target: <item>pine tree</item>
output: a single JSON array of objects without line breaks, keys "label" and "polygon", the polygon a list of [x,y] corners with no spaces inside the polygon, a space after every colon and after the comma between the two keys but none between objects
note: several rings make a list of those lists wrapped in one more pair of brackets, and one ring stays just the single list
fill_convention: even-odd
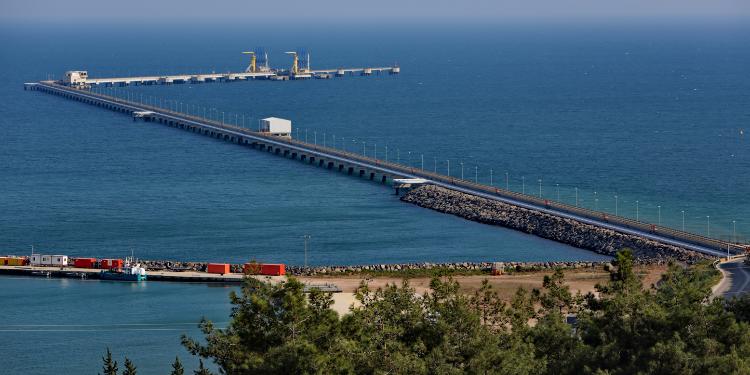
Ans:
[{"label": "pine tree", "polygon": [[107,347],[106,353],[104,357],[102,357],[103,363],[103,367],[102,367],[104,375],[117,375],[119,371],[117,361],[113,361],[111,352],[109,348]]},{"label": "pine tree", "polygon": [[172,371],[169,375],[184,375],[184,369],[179,359],[179,357],[176,357],[174,362],[172,365]]},{"label": "pine tree", "polygon": [[199,368],[196,370],[194,372],[195,375],[211,375],[211,372],[207,369],[204,366],[202,359],[200,359],[199,362]]},{"label": "pine tree", "polygon": [[129,358],[125,357],[125,361],[124,364],[125,368],[123,372],[123,375],[137,375],[137,371],[136,367],[133,363]]}]

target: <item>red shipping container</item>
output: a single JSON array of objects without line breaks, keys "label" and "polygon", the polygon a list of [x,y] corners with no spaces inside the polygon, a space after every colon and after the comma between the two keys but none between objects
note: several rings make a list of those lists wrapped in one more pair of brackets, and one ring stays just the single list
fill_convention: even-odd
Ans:
[{"label": "red shipping container", "polygon": [[261,272],[259,272],[263,275],[280,276],[285,275],[285,265],[283,264],[261,264]]},{"label": "red shipping container", "polygon": [[207,266],[207,273],[218,274],[226,274],[230,273],[230,266],[229,264],[209,263]]},{"label": "red shipping container", "polygon": [[75,258],[73,264],[75,268],[95,268],[96,262],[96,258]]},{"label": "red shipping container", "polygon": [[101,268],[104,269],[118,269],[123,267],[123,260],[121,259],[102,259],[101,262]]}]

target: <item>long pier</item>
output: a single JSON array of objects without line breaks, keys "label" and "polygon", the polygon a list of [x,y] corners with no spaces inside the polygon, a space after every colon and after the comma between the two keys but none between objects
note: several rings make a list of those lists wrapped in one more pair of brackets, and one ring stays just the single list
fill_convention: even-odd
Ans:
[{"label": "long pier", "polygon": [[499,201],[627,234],[635,235],[669,245],[677,246],[715,256],[743,253],[749,250],[747,246],[614,215],[473,182],[351,152],[292,139],[272,136],[256,131],[166,109],[58,84],[52,81],[24,84],[24,90],[40,91],[119,112],[151,122],[157,123],[235,143],[321,167],[334,170],[384,183],[393,183],[395,179],[420,179],[427,183],[478,196]]}]

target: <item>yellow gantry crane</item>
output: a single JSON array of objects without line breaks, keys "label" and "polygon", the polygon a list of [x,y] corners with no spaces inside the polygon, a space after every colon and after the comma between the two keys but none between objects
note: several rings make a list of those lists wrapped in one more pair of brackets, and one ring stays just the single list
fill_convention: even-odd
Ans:
[{"label": "yellow gantry crane", "polygon": [[289,54],[293,56],[293,62],[291,70],[291,73],[295,75],[299,73],[299,69],[298,64],[299,60],[297,52],[285,52],[285,54]]},{"label": "yellow gantry crane", "polygon": [[246,68],[246,72],[249,72],[254,73],[257,71],[256,64],[256,56],[255,52],[247,51],[245,51],[241,53],[243,54],[250,55],[250,63],[248,67]]}]

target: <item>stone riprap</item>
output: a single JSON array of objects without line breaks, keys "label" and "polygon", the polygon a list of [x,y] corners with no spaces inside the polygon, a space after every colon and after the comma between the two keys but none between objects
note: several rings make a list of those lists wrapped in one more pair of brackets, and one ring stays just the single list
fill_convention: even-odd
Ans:
[{"label": "stone riprap", "polygon": [[575,220],[551,215],[540,211],[524,208],[501,202],[432,185],[425,185],[410,191],[401,197],[402,201],[485,224],[506,227],[579,248],[593,251],[601,254],[613,256],[619,250],[627,247],[632,249],[636,258],[642,262],[651,263],[663,263],[673,260],[690,263],[710,257],[681,247],[664,244],[639,236],[622,233],[588,224]]}]

